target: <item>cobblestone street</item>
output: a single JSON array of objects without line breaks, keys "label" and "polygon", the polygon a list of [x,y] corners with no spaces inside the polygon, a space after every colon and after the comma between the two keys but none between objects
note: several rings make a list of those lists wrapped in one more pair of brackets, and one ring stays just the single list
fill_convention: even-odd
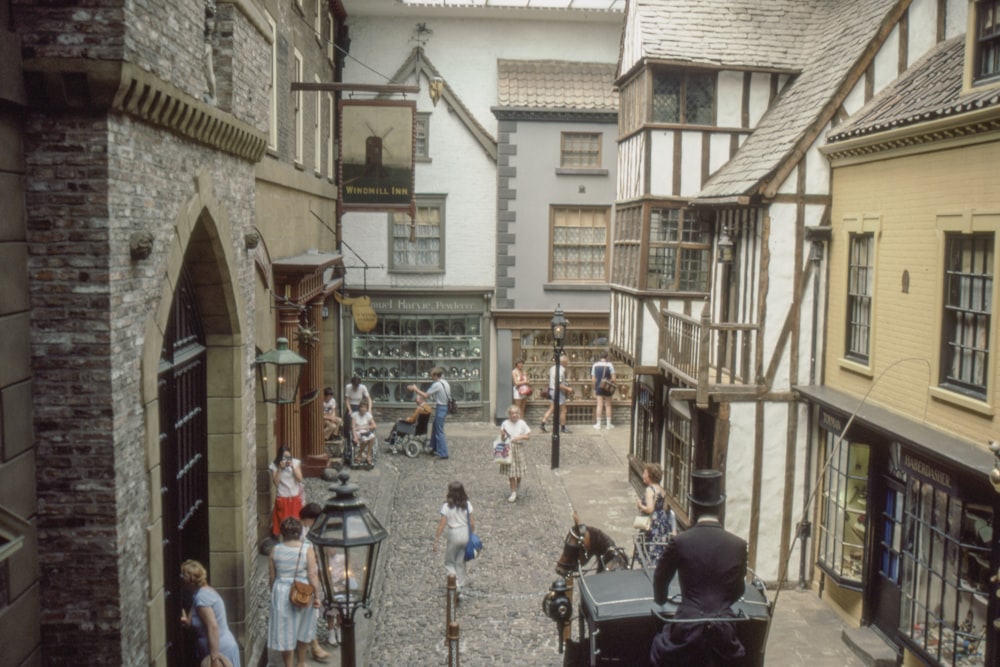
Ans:
[{"label": "cobblestone street", "polygon": [[[557,577],[553,568],[575,508],[583,521],[602,528],[630,552],[634,494],[626,479],[627,426],[611,431],[578,425],[561,438],[560,469],[550,470],[550,436],[535,429],[528,451],[529,470],[516,503],[508,503],[509,487],[490,459],[495,428],[488,424],[449,424],[449,460],[441,460],[422,454],[415,460],[383,450],[375,470],[349,470],[362,495],[391,534],[384,545],[370,620],[359,613],[356,618],[358,665],[446,665],[445,624],[445,576],[442,552],[432,553],[433,536],[448,482],[458,479],[465,485],[476,513],[476,530],[484,541],[484,552],[471,564],[467,585],[458,611],[463,665],[514,665],[557,667],[563,663],[558,650],[555,624],[542,614],[542,597]],[[813,667],[855,667],[863,664],[840,639],[841,621],[813,593],[783,590],[770,635],[768,665],[809,664]],[[307,480],[308,500],[323,503],[330,494],[328,481]],[[326,664],[339,665],[339,650],[327,647],[332,655]],[[280,655],[271,651],[269,665],[281,665]],[[388,428],[378,428],[383,439]]]}]

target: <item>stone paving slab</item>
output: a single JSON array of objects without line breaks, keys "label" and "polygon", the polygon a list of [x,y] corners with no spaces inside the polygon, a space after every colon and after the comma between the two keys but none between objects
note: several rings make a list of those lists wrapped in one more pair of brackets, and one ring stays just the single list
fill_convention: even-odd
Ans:
[{"label": "stone paving slab", "polygon": [[[561,436],[560,469],[550,470],[550,436],[535,429],[528,447],[529,470],[516,503],[507,503],[508,485],[490,459],[496,427],[490,424],[448,424],[449,460],[438,460],[423,454],[415,459],[383,452],[375,470],[348,471],[364,497],[391,534],[383,548],[371,619],[356,615],[358,666],[447,665],[447,650],[444,642],[446,578],[441,550],[435,555],[430,548],[449,481],[462,480],[470,496],[485,551],[470,567],[466,591],[458,611],[461,639],[461,662],[466,665],[505,665],[558,667],[563,661],[558,651],[555,625],[542,613],[541,600],[556,576],[554,568],[575,508],[583,522],[602,528],[630,553],[635,494],[626,478],[627,428],[597,431],[588,426],[573,426],[573,433]],[[813,592],[781,591],[768,643],[768,666],[857,667],[864,665],[839,638],[845,624]],[[322,504],[329,495],[329,482],[307,480],[308,499]],[[280,655],[271,651],[268,665],[281,666]],[[328,649],[333,654],[326,664],[339,665],[338,649]]]}]

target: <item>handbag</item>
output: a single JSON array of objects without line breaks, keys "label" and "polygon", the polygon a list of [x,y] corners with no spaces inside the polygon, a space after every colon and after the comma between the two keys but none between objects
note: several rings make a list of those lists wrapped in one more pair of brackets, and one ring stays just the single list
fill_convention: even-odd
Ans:
[{"label": "handbag", "polygon": [[607,379],[602,379],[599,385],[600,389],[607,395],[610,396],[614,395],[617,388],[615,383]]},{"label": "handbag", "polygon": [[546,400],[551,400],[551,393],[548,387],[545,387],[541,390],[540,395],[541,397]]},{"label": "handbag", "polygon": [[523,397],[528,397],[534,392],[531,386],[527,384],[521,384],[518,388],[518,394]]},{"label": "handbag", "polygon": [[499,464],[512,464],[512,455],[510,443],[501,439],[499,439],[494,442],[493,455],[493,462]]},{"label": "handbag", "polygon": [[[298,607],[305,607],[311,604],[314,592],[314,588],[311,584],[298,581],[293,579],[289,594],[290,603]],[[293,574],[297,573],[304,545],[301,545],[296,564],[295,572]]]},{"label": "handbag", "polygon": [[651,522],[652,518],[651,515],[644,514],[640,514],[633,519],[633,529],[648,532],[651,528]]},{"label": "handbag", "polygon": [[[483,547],[480,537],[471,530],[471,518],[470,521],[470,526],[469,539],[467,543],[464,557],[465,561],[469,561],[475,559],[481,551]],[[467,507],[467,517],[469,517],[469,512]]]}]

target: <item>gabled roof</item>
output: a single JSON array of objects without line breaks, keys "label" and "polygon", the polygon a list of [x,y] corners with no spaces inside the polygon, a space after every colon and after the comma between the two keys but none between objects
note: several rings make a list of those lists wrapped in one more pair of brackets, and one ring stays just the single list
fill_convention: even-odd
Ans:
[{"label": "gabled roof", "polygon": [[823,20],[825,6],[840,3],[821,0],[632,0],[641,35],[641,56],[648,59],[732,67],[769,68],[799,70],[805,63],[813,42],[806,36],[814,33]]},{"label": "gabled roof", "polygon": [[1000,107],[1000,88],[974,89],[963,94],[963,76],[965,35],[941,43],[916,62],[906,73],[884,89],[845,123],[830,133],[828,139],[831,143],[967,112],[990,107]]},{"label": "gabled roof", "polygon": [[[801,71],[774,102],[733,158],[711,176],[698,195],[699,200],[758,195],[773,196],[780,184],[818,137],[862,74],[877,50],[871,47],[884,40],[908,4],[908,0],[828,0],[812,5],[818,15],[809,19],[797,40],[805,57]],[[758,39],[768,40],[768,33],[755,35]],[[790,14],[789,21],[798,15]]]},{"label": "gabled roof", "polygon": [[498,107],[511,109],[616,112],[618,108],[618,99],[613,87],[616,65],[612,63],[588,63],[548,60],[498,60]]}]

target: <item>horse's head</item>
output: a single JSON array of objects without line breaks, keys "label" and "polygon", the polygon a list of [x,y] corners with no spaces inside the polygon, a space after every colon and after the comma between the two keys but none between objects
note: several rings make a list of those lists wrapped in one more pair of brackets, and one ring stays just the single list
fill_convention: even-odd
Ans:
[{"label": "horse's head", "polygon": [[597,528],[589,527],[581,522],[574,511],[574,524],[568,532],[564,540],[564,546],[562,554],[556,564],[556,572],[561,576],[566,576],[585,565],[594,556],[598,556],[597,571],[601,572],[605,569],[613,570],[627,567],[627,559],[624,554],[607,534]]}]

